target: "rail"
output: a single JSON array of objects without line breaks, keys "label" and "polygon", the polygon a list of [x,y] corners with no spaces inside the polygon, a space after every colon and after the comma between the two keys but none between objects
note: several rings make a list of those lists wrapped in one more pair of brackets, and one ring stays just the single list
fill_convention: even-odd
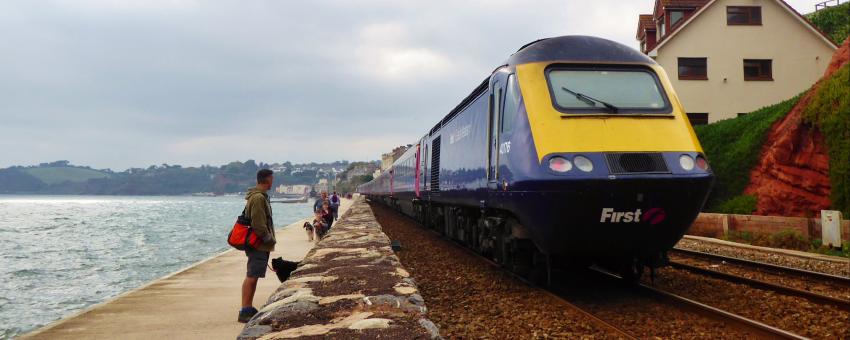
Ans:
[{"label": "rail", "polygon": [[[808,339],[801,336],[745,317],[740,315],[686,298],[645,284],[640,283],[635,286],[648,293],[666,300],[681,307],[694,310],[704,315],[729,322],[741,329],[751,332],[754,336],[759,338],[780,339]],[[590,267],[591,270],[605,276],[615,279],[621,280],[621,277],[598,267]]]},{"label": "rail", "polygon": [[745,284],[755,288],[772,290],[782,294],[795,296],[804,298],[816,303],[832,305],[846,311],[850,312],[850,301],[826,295],[819,294],[813,292],[763,281],[700,267],[676,261],[671,261],[670,265],[674,268],[682,269],[703,275],[709,276],[728,281]]},{"label": "rail", "polygon": [[698,257],[702,257],[707,258],[755,267],[776,271],[788,274],[798,275],[821,280],[827,280],[834,283],[848,287],[850,290],[850,277],[847,277],[797,268],[756,261],[739,258],[716,254],[679,248],[670,249],[670,253],[678,253]]}]

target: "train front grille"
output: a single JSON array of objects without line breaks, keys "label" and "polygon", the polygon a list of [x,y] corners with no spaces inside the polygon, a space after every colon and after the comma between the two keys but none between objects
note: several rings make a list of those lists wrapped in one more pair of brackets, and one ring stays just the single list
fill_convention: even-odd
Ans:
[{"label": "train front grille", "polygon": [[605,155],[610,173],[614,174],[655,173],[670,173],[661,153],[609,153]]}]

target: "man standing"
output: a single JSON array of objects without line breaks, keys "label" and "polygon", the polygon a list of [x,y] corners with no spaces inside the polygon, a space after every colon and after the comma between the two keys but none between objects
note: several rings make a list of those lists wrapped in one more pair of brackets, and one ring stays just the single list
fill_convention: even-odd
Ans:
[{"label": "man standing", "polygon": [[333,219],[336,220],[338,219],[338,211],[341,203],[340,198],[337,193],[335,190],[330,198],[330,207],[333,213]]},{"label": "man standing", "polygon": [[257,186],[249,189],[246,195],[245,215],[250,219],[250,226],[253,232],[262,240],[262,244],[255,249],[248,247],[245,251],[247,258],[247,273],[242,286],[242,307],[238,315],[238,321],[244,323],[250,320],[258,311],[253,305],[253,300],[259,278],[265,277],[270,252],[274,250],[276,241],[269,198],[267,191],[273,186],[273,172],[268,169],[261,169],[256,174]]},{"label": "man standing", "polygon": [[314,202],[314,214],[315,212],[319,212],[322,210],[322,206],[324,202],[328,202],[328,194],[326,191],[322,191],[319,198]]}]

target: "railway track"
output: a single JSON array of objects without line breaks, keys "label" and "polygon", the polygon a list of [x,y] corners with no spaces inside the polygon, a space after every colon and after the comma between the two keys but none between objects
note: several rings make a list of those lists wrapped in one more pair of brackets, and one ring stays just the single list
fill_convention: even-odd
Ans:
[{"label": "railway track", "polygon": [[[714,319],[733,324],[734,328],[740,330],[757,338],[768,339],[809,339],[804,337],[734,313],[718,308],[669,292],[644,284],[640,283],[635,286],[641,291],[682,309]],[[480,255],[472,250],[444,237],[434,230],[426,229],[467,253],[479,257],[484,262],[504,272],[514,278],[540,290],[549,296],[571,307],[580,314],[590,319],[614,333],[626,339],[639,339],[640,337],[633,334],[574,304],[554,291],[540,286],[517,274],[507,270],[497,263]],[[781,290],[786,290],[790,293],[796,293],[817,301],[836,305],[843,308],[850,308],[850,302],[832,297],[758,281],[759,284],[763,283]],[[590,270],[611,279],[622,280],[620,276],[598,267],[591,267]],[[742,282],[748,279],[732,275],[728,275]],[[754,285],[756,280],[752,280]],[[822,273],[811,272],[817,274]]]},{"label": "railway track", "polygon": [[797,286],[809,289],[804,289],[771,282],[763,278],[759,279],[699,266],[676,259],[671,259],[670,263],[671,267],[686,270],[691,272],[741,284],[745,284],[755,288],[771,290],[783,294],[804,298],[816,303],[831,305],[846,311],[850,311],[850,300],[843,298],[811,291],[811,285],[827,286],[832,291],[845,293],[850,292],[850,278],[760,262],[725,256],[683,249],[673,249],[670,254],[684,255],[684,260],[695,259],[699,261],[716,262],[723,264],[731,264],[739,269],[752,272],[755,276],[765,275],[769,278],[781,278],[785,280],[796,280]]},{"label": "railway track", "polygon": [[[807,338],[766,324],[728,311],[705,304],[679,295],[656,288],[639,282],[636,287],[641,291],[667,301],[672,304],[687,310],[732,324],[737,329],[741,330],[758,338],[771,339],[807,339]],[[601,275],[614,279],[621,280],[621,277],[598,267],[590,267],[591,270]]]},{"label": "railway track", "polygon": [[445,238],[434,230],[428,229],[430,231],[443,238],[460,249],[474,256],[479,257],[482,261],[512,277],[526,284],[539,290],[548,296],[568,306],[581,315],[589,319],[613,333],[618,335],[623,338],[636,340],[640,338],[615,325],[572,303],[563,297],[551,291],[532,282],[524,277],[506,269],[499,264],[451,240]]},{"label": "railway track", "polygon": [[844,286],[850,288],[850,277],[847,277],[801,269],[762,262],[755,261],[716,254],[697,251],[679,248],[672,248],[669,253],[687,255],[706,258],[731,263],[746,265],[762,269],[775,271],[785,274],[790,274],[808,277],[813,279],[830,281]]},{"label": "railway track", "polygon": [[[593,278],[587,290],[572,290],[565,285],[545,288],[538,285],[517,274],[507,270],[497,263],[445,237],[433,230],[423,227],[413,220],[394,211],[392,213],[412,224],[413,228],[432,235],[447,246],[454,248],[475,258],[496,270],[536,290],[559,306],[565,306],[575,314],[582,317],[588,322],[616,337],[626,339],[635,339],[655,336],[670,337],[709,337],[732,338],[787,339],[807,339],[799,335],[716,307],[710,306],[682,296],[647,285],[638,285],[631,288],[623,287],[622,280],[618,276],[604,271],[605,279],[597,278],[592,275],[584,275]],[[597,289],[603,286],[611,289]]]}]

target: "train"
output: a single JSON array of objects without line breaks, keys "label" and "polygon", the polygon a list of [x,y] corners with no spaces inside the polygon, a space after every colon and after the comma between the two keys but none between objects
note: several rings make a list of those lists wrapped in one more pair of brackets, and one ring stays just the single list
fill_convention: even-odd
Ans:
[{"label": "train", "polygon": [[533,41],[512,54],[437,123],[423,128],[426,132],[378,176],[356,189],[371,201],[385,204],[451,239],[515,271],[537,279],[551,274],[552,268],[597,265],[613,268],[627,279],[635,280],[647,269],[666,265],[667,252],[681,239],[702,208],[714,182],[713,172],[665,71],[655,61],[632,48],[606,39],[588,36],[562,36]]}]

